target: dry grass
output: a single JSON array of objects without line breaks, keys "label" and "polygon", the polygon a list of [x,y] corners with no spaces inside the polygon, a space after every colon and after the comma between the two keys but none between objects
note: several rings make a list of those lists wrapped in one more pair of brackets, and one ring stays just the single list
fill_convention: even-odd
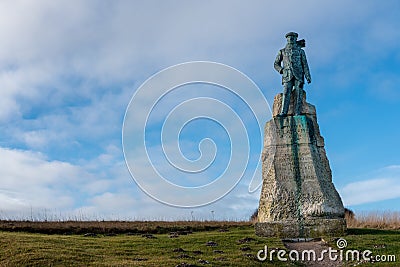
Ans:
[{"label": "dry grass", "polygon": [[[134,234],[141,234],[145,233],[158,234],[163,234],[178,231],[209,231],[223,229],[227,229],[231,227],[247,227],[253,225],[256,221],[257,209],[248,222],[244,221],[81,221],[77,220],[67,221],[30,221],[0,220],[0,231],[15,231],[49,234],[83,234],[87,233],[102,234],[123,234],[127,233]],[[348,228],[365,228],[391,230],[400,230],[400,212],[392,211],[382,211],[364,212],[355,214],[350,210],[346,209],[345,216]]]},{"label": "dry grass", "polygon": [[346,212],[346,220],[348,228],[368,228],[379,229],[396,230],[400,230],[400,212],[392,211],[371,211],[369,212],[363,212],[355,214],[353,212],[353,217],[350,212]]},{"label": "dry grass", "polygon": [[87,233],[102,234],[125,234],[123,233],[138,234],[148,233],[155,234],[163,234],[176,231],[206,231],[222,229],[233,227],[251,226],[251,222],[219,221],[175,221],[171,222],[167,221],[61,221],[63,222],[18,221],[0,220],[0,230],[5,231],[12,231],[49,234],[83,234]]}]

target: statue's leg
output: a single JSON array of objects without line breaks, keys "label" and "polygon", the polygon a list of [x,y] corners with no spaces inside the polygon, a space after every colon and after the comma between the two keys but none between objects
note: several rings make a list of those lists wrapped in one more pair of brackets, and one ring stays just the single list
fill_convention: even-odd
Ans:
[{"label": "statue's leg", "polygon": [[296,100],[294,113],[296,114],[294,115],[300,115],[302,110],[302,106],[303,90],[301,84],[301,82],[296,80],[295,83]]},{"label": "statue's leg", "polygon": [[280,115],[283,116],[283,115],[287,115],[289,107],[290,102],[290,98],[293,85],[293,83],[294,82],[290,81],[283,84],[284,89],[283,93],[282,102],[281,111]]}]

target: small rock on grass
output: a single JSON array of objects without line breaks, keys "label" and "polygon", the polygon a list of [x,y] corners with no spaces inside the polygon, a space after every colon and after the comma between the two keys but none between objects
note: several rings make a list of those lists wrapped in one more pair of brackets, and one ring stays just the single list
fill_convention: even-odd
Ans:
[{"label": "small rock on grass", "polygon": [[198,262],[202,264],[209,264],[209,261],[201,259],[199,259]]},{"label": "small rock on grass", "polygon": [[135,258],[132,260],[137,261],[146,261],[149,259],[145,258]]},{"label": "small rock on grass", "polygon": [[254,238],[248,237],[244,237],[246,238],[241,238],[243,239],[238,240],[238,243],[242,244],[250,242],[256,240]]},{"label": "small rock on grass", "polygon": [[208,246],[215,247],[213,246],[217,246],[219,245],[215,242],[213,241],[209,241],[205,244]]},{"label": "small rock on grass", "polygon": [[178,238],[179,236],[177,232],[171,232],[169,236],[169,238]]},{"label": "small rock on grass", "polygon": [[243,251],[247,251],[251,250],[251,248],[247,246],[243,246],[245,247],[241,247],[240,250]]},{"label": "small rock on grass", "polygon": [[251,259],[257,259],[255,255],[248,253],[243,254],[244,257]]},{"label": "small rock on grass", "polygon": [[150,234],[143,234],[142,237],[144,237],[148,239],[156,239],[156,237],[154,235]]},{"label": "small rock on grass", "polygon": [[181,263],[175,266],[176,267],[195,267],[195,265],[184,262],[185,263]]},{"label": "small rock on grass", "polygon": [[87,237],[95,237],[98,235],[94,233],[86,233],[82,236]]},{"label": "small rock on grass", "polygon": [[186,254],[180,254],[180,255],[176,257],[178,258],[193,258],[193,257]]}]

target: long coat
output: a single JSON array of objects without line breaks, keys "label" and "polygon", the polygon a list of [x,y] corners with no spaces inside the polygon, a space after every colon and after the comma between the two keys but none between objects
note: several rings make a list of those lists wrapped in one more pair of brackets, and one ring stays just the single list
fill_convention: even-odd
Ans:
[{"label": "long coat", "polygon": [[[274,67],[278,72],[282,74],[282,84],[286,83],[290,81],[294,78],[302,83],[303,85],[304,81],[304,76],[309,80],[311,80],[309,69],[306,57],[304,50],[297,45],[295,45],[291,47],[287,46],[279,51],[274,63]],[[281,64],[283,61],[283,67]]]}]

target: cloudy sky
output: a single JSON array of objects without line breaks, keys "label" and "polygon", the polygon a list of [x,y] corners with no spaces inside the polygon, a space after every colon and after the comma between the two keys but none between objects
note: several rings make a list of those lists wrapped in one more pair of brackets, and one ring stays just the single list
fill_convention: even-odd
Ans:
[{"label": "cloudy sky", "polygon": [[[371,210],[398,210],[400,199],[399,117],[400,93],[400,20],[398,16],[400,2],[396,0],[378,1],[310,1],[202,1],[15,1],[0,1],[0,218],[17,218],[140,219],[246,219],[258,206],[259,190],[252,194],[247,191],[252,175],[245,175],[235,188],[221,200],[199,208],[177,208],[160,203],[141,190],[131,177],[125,162],[122,143],[122,129],[125,113],[132,96],[149,77],[170,66],[189,61],[211,61],[228,65],[242,72],[254,81],[270,105],[274,96],[281,91],[280,76],[273,68],[273,62],[278,50],[285,45],[285,32],[295,31],[306,40],[306,52],[313,80],[306,88],[308,101],[316,105],[321,132],[325,139],[326,149],[333,173],[333,180],[346,206],[358,211]],[[205,120],[182,129],[181,150],[189,160],[198,158],[197,144],[210,133],[218,148],[217,152],[226,153],[226,132],[213,122]],[[247,113],[234,109],[241,104],[219,89],[204,86],[182,88],[165,101],[164,108],[209,93],[242,115]],[[150,136],[147,144],[155,165],[164,166],[156,142],[165,109],[161,108],[150,115],[160,124],[149,125]],[[213,179],[208,176],[192,178],[171,175],[171,181],[186,186],[199,186]],[[254,153],[249,156],[250,172],[256,168],[257,158]],[[227,156],[215,156],[219,166],[223,166]],[[220,109],[207,106],[207,111],[222,113]],[[249,105],[256,110],[262,103],[255,101]],[[143,112],[140,105],[133,108],[139,115]]]}]

